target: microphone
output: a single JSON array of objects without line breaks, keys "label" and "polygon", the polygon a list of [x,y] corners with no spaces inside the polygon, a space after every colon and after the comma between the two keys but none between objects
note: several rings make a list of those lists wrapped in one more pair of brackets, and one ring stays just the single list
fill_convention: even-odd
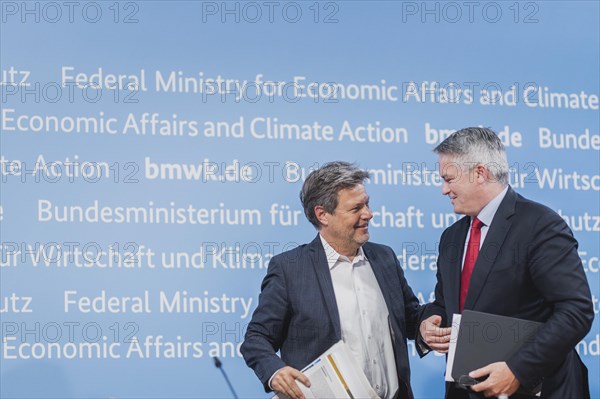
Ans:
[{"label": "microphone", "polygon": [[238,399],[238,397],[222,365],[222,363],[219,359],[218,357],[214,356],[212,358],[214,362],[215,367],[219,369],[223,375],[224,378],[232,394],[234,399]]}]

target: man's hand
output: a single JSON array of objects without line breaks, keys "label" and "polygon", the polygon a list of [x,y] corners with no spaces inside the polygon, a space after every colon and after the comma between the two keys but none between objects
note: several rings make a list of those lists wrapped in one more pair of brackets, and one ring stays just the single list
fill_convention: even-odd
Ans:
[{"label": "man's hand", "polygon": [[279,394],[280,393],[285,395],[292,399],[304,399],[304,396],[297,384],[296,381],[297,380],[304,384],[306,387],[310,387],[310,381],[305,375],[296,369],[286,366],[277,371],[271,382],[271,388]]},{"label": "man's hand", "polygon": [[448,352],[451,332],[451,327],[443,328],[439,327],[442,322],[442,317],[435,315],[424,320],[421,324],[419,329],[421,337],[428,347],[438,352],[443,353]]},{"label": "man's hand", "polygon": [[488,376],[486,380],[470,387],[472,390],[478,392],[483,392],[486,397],[492,397],[501,395],[505,395],[509,396],[516,392],[520,386],[520,383],[505,362],[496,362],[479,369],[473,371],[469,373],[469,377],[476,378]]}]

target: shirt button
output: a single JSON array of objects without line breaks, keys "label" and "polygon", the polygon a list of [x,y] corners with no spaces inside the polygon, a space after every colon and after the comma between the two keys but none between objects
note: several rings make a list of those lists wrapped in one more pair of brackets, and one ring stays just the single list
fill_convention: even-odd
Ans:
[{"label": "shirt button", "polygon": [[372,364],[377,364],[377,362],[374,358],[372,362],[374,363]]}]

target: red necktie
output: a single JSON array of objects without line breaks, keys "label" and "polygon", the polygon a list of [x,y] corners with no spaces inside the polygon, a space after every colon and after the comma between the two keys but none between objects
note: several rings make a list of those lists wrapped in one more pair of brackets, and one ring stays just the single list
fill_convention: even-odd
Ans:
[{"label": "red necktie", "polygon": [[468,245],[461,276],[460,295],[460,311],[462,312],[468,289],[473,269],[477,259],[479,251],[481,234],[481,228],[483,224],[479,219],[475,218],[472,223]]}]

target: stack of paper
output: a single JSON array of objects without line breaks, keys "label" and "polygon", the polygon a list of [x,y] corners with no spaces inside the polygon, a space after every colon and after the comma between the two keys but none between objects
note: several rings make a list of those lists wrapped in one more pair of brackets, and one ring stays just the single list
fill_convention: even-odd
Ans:
[{"label": "stack of paper", "polygon": [[[310,389],[297,380],[297,383],[306,399],[334,398],[339,399],[380,399],[370,385],[365,375],[353,357],[348,347],[343,341],[339,341],[318,358],[305,367],[302,371],[312,383]],[[288,399],[285,395],[274,396],[274,399]]]}]

